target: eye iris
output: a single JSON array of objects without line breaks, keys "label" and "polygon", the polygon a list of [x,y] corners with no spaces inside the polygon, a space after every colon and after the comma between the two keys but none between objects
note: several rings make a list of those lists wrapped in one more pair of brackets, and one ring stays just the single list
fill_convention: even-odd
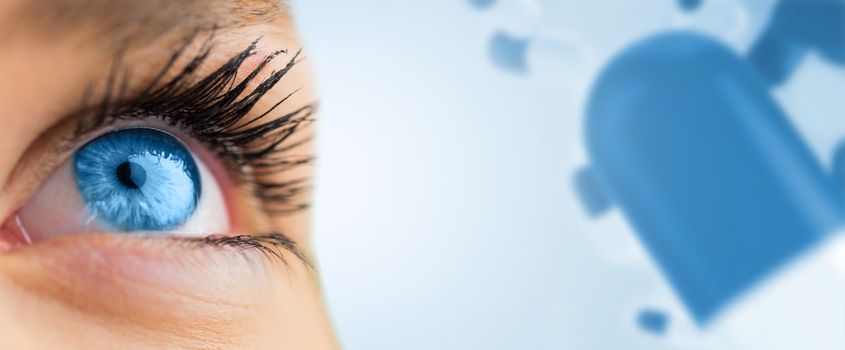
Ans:
[{"label": "eye iris", "polygon": [[82,147],[74,156],[74,168],[77,186],[89,215],[109,228],[124,231],[157,231],[173,229],[185,223],[195,210],[201,191],[197,166],[189,152],[182,143],[169,134],[154,129],[138,128],[118,131],[101,136]]}]

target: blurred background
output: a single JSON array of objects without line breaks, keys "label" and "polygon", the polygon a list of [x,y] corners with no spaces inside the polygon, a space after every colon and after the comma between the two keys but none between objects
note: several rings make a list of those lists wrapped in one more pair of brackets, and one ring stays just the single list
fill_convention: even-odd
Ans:
[{"label": "blurred background", "polygon": [[[762,254],[778,244],[765,243],[765,233],[752,230],[736,250],[741,253],[704,269],[711,274],[696,275],[700,283],[718,285],[718,296],[703,300],[683,281],[686,271],[671,268],[708,255],[693,241],[680,241],[677,261],[665,258],[668,247],[648,238],[659,229],[636,223],[638,204],[615,203],[611,209],[575,176],[597,160],[589,147],[591,132],[585,132],[591,92],[602,71],[629,48],[649,37],[681,30],[704,34],[740,60],[763,38],[780,0],[611,0],[390,1],[294,0],[293,5],[316,74],[321,100],[315,218],[315,242],[326,294],[343,345],[350,349],[797,349],[844,349],[845,337],[845,249],[834,224],[811,222],[800,243],[783,253]],[[839,183],[834,155],[845,134],[845,77],[833,39],[826,37],[822,50],[806,49],[798,54],[775,44],[785,59],[772,64],[783,73],[782,81],[768,85],[762,78],[752,84],[755,96],[771,97],[791,127],[777,126],[775,132],[795,131],[804,173],[832,174],[822,185],[780,185],[833,197]],[[758,266],[742,278],[739,287],[707,278],[731,273],[732,267]],[[783,0],[794,3],[827,3],[825,20],[836,21],[840,0]],[[713,220],[745,228],[768,215],[763,211],[750,223]],[[840,20],[823,29],[832,34],[843,28]],[[724,205],[740,211],[742,206],[726,199]],[[750,63],[739,71],[750,72],[759,67]],[[730,245],[731,235],[719,243]],[[719,258],[718,248],[708,256]]]}]

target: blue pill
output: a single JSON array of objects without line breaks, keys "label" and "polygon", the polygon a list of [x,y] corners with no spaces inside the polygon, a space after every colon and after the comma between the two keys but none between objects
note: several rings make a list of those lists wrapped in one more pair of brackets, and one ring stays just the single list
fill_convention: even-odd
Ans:
[{"label": "blue pill", "polygon": [[589,191],[581,191],[597,197],[589,207],[602,209],[604,201],[611,201],[620,208],[653,258],[696,320],[705,325],[730,302],[798,255],[814,246],[839,224],[842,212],[841,193],[832,176],[827,174],[770,95],[767,85],[750,65],[727,47],[707,37],[693,33],[675,32],[656,36],[636,44],[619,55],[604,69],[592,90],[586,114],[585,133],[591,164]]},{"label": "blue pill", "polygon": [[669,325],[669,318],[667,314],[661,311],[653,309],[645,309],[640,311],[637,317],[637,324],[642,330],[655,335],[664,335]]},{"label": "blue pill", "polygon": [[678,0],[678,4],[682,10],[690,12],[697,10],[700,6],[702,4],[703,0]]},{"label": "blue pill", "polygon": [[481,10],[484,9],[488,8],[494,4],[496,0],[469,0],[470,5],[477,9]]},{"label": "blue pill", "polygon": [[838,65],[845,65],[845,0],[780,0],[776,6],[766,27],[751,49],[748,59],[769,84],[778,85],[788,80],[808,53],[814,52],[828,61]]},{"label": "blue pill", "polygon": [[509,34],[500,30],[492,36],[489,45],[489,53],[492,60],[497,66],[505,70],[517,73],[524,73],[528,71],[527,62],[527,56],[529,44],[529,40],[524,38],[520,38]]}]

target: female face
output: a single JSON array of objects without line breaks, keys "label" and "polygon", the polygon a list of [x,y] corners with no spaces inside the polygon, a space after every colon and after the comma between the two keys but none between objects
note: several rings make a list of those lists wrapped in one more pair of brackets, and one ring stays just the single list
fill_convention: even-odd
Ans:
[{"label": "female face", "polygon": [[0,340],[0,349],[113,349],[330,349],[336,347],[320,295],[318,278],[308,241],[307,212],[312,129],[315,101],[306,61],[285,5],[275,1],[165,0],[8,0],[0,2],[0,157]]}]

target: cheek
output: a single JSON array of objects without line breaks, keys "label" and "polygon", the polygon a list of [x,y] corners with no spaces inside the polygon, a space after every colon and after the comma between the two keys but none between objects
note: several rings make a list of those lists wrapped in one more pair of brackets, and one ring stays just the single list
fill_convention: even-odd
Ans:
[{"label": "cheek", "polygon": [[[143,300],[127,300],[131,293],[107,281],[99,287],[102,293],[83,295],[65,290],[52,294],[46,290],[57,287],[31,285],[23,289],[17,284],[11,285],[6,279],[0,280],[0,340],[1,349],[282,349],[336,349],[318,292],[307,276],[294,268],[297,274],[274,280],[271,285],[242,283],[224,288],[205,285],[202,289],[233,292],[243,289],[236,299],[213,299],[207,294],[203,299],[183,298],[187,295],[172,290],[169,297],[153,298],[147,293]],[[79,308],[84,300],[91,300],[99,306]],[[143,293],[143,282],[133,288]],[[0,271],[6,266],[0,258]]]},{"label": "cheek", "polygon": [[[122,318],[105,318],[82,314],[54,303],[35,297],[12,295],[0,290],[0,306],[4,311],[0,316],[0,337],[3,349],[147,349],[254,349],[253,347],[241,345],[250,342],[245,335],[256,337],[248,328],[251,324],[240,319],[231,323],[222,329],[216,329],[211,317],[202,323],[193,324],[193,328],[184,328],[167,320],[146,327],[134,322],[133,315],[126,313]],[[217,317],[218,322],[224,321]]]},{"label": "cheek", "polygon": [[[173,348],[172,343],[194,338],[209,342],[224,341],[239,342],[243,336],[254,336],[250,329],[255,327],[256,315],[264,305],[263,291],[268,290],[269,280],[263,270],[254,267],[255,262],[240,252],[196,249],[186,251],[165,241],[130,242],[105,235],[97,237],[74,236],[57,239],[1,256],[0,263],[0,324],[11,315],[26,315],[14,325],[33,337],[48,328],[50,335],[79,346],[41,347],[20,347],[28,348],[111,348],[115,344],[149,344],[160,340],[162,345],[148,348]],[[0,339],[0,348],[7,349],[5,342]],[[102,332],[101,337],[89,336]],[[0,326],[0,333],[8,329]],[[16,334],[8,336],[21,337],[25,335]],[[82,346],[91,343],[99,346]]]}]

